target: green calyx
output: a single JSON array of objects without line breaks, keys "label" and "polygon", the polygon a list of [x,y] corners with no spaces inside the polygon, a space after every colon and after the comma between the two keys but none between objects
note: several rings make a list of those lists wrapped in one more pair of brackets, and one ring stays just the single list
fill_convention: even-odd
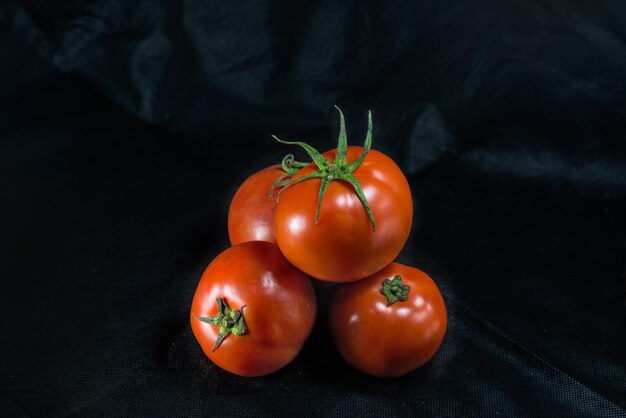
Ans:
[{"label": "green calyx", "polygon": [[277,178],[276,180],[270,188],[268,195],[272,195],[275,189],[281,189],[287,186],[294,175],[302,168],[308,165],[308,162],[302,162],[296,161],[293,154],[288,154],[281,160],[281,167],[285,174]]},{"label": "green calyx", "polygon": [[381,293],[387,297],[388,306],[396,302],[401,301],[406,301],[410,290],[410,286],[404,284],[400,275],[396,275],[391,279],[384,279],[383,284],[381,289]]},{"label": "green calyx", "polygon": [[220,331],[212,349],[214,352],[225,338],[232,333],[237,336],[243,335],[246,331],[243,309],[245,305],[238,310],[232,310],[222,298],[217,298],[216,301],[218,305],[218,314],[214,316],[204,317],[200,317],[193,315],[195,319],[219,327]]},{"label": "green calyx", "polygon": [[315,222],[317,224],[319,220],[321,203],[328,186],[331,181],[336,180],[342,180],[348,182],[354,189],[362,203],[366,211],[374,232],[376,227],[373,215],[366,197],[359,182],[355,177],[353,173],[365,159],[371,147],[372,137],[372,118],[371,111],[368,112],[368,131],[366,137],[363,151],[359,157],[350,163],[347,162],[347,139],[344,116],[341,110],[335,105],[340,115],[340,130],[337,149],[337,153],[334,160],[330,162],[320,153],[314,148],[306,143],[294,141],[284,141],[275,136],[272,137],[282,143],[292,145],[297,145],[303,148],[317,165],[318,170],[293,181],[289,181],[281,190],[278,195],[278,199],[283,191],[289,187],[300,182],[313,178],[321,178]]}]

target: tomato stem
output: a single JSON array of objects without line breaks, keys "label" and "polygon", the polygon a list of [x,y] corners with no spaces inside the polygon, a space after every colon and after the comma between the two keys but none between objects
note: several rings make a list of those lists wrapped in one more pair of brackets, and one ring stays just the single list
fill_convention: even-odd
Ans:
[{"label": "tomato stem", "polygon": [[363,151],[358,158],[347,164],[347,138],[344,115],[339,107],[335,106],[340,115],[340,130],[337,149],[337,153],[334,160],[330,162],[320,153],[313,147],[303,142],[295,141],[284,141],[273,135],[273,138],[282,143],[290,145],[297,145],[303,148],[309,155],[318,167],[318,170],[295,180],[290,180],[279,192],[277,198],[277,203],[280,199],[280,194],[289,187],[300,182],[313,178],[321,178],[315,224],[319,222],[321,203],[329,183],[334,180],[343,180],[349,183],[353,187],[365,209],[372,226],[372,230],[375,231],[376,227],[373,214],[366,197],[359,182],[353,173],[365,159],[371,147],[372,139],[372,116],[371,111],[368,111],[368,131],[366,137]]},{"label": "tomato stem", "polygon": [[304,162],[296,161],[293,154],[288,154],[281,160],[281,167],[285,174],[277,178],[270,188],[268,192],[268,196],[271,196],[274,192],[274,190],[278,188],[282,189],[288,185],[292,177],[300,171],[300,169],[311,163],[309,162]]},{"label": "tomato stem", "polygon": [[220,331],[212,349],[213,353],[226,337],[232,333],[237,336],[243,335],[246,331],[243,309],[246,305],[242,306],[239,310],[232,310],[227,303],[223,299],[218,297],[216,301],[218,305],[218,314],[214,316],[204,317],[192,316],[199,321],[213,325],[218,326]]},{"label": "tomato stem", "polygon": [[396,302],[401,301],[406,301],[410,290],[410,286],[404,284],[400,275],[396,275],[391,279],[388,278],[383,280],[383,284],[381,289],[381,293],[387,297],[388,302],[388,306],[389,306]]},{"label": "tomato stem", "polygon": [[281,166],[284,172],[291,176],[295,175],[300,169],[308,165],[311,162],[304,162],[296,161],[293,154],[288,154],[281,160]]}]

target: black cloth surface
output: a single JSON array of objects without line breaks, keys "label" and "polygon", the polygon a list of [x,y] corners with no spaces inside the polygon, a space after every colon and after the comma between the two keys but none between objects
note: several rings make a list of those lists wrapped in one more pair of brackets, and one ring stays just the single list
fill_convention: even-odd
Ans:
[{"label": "black cloth surface", "polygon": [[[316,2],[76,1],[5,1],[0,8],[0,417],[43,416],[187,416],[465,416],[626,417],[626,4],[616,1],[320,1]],[[284,369],[263,378],[240,378],[221,370],[205,357],[189,328],[189,308],[200,275],[212,258],[229,246],[225,219],[232,194],[247,176],[295,150],[270,139],[275,132],[286,139],[305,139],[322,150],[334,147],[339,125],[334,103],[346,112],[349,142],[361,145],[365,133],[367,108],[374,113],[374,147],[394,157],[409,179],[416,208],[412,234],[398,261],[425,269],[441,288],[449,313],[449,328],[439,352],[427,365],[399,379],[374,380],[348,367],[333,346],[327,326],[328,291],[320,291],[318,323],[300,355]]]}]

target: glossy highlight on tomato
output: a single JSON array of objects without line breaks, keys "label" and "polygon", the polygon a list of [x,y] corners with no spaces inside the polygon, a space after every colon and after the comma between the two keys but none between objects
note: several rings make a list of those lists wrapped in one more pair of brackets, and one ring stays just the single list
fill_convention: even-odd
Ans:
[{"label": "glossy highlight on tomato", "polygon": [[431,278],[421,270],[394,262],[382,270],[360,281],[337,285],[330,307],[329,322],[332,338],[342,357],[355,368],[372,376],[386,378],[401,376],[423,365],[433,357],[442,343],[447,327],[447,313],[444,301],[438,288]]},{"label": "glossy highlight on tomato", "polygon": [[[191,306],[190,319],[193,332],[207,357],[221,368],[241,376],[259,376],[271,373],[283,367],[293,360],[300,351],[311,331],[315,321],[317,309],[315,293],[308,277],[290,264],[284,257],[275,244],[261,241],[250,241],[228,248],[214,259],[205,270],[200,280]],[[223,322],[220,313],[219,299],[223,301],[227,314]],[[223,327],[209,322],[218,316]],[[219,334],[225,334],[224,338],[218,341]]]}]

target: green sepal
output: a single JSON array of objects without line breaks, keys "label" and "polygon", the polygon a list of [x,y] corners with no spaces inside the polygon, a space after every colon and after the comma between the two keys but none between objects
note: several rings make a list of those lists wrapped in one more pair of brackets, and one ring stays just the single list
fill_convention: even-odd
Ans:
[{"label": "green sepal", "polygon": [[302,162],[296,161],[293,154],[288,154],[282,159],[281,164],[282,170],[290,177],[294,175],[302,168],[308,165],[310,162]]},{"label": "green sepal", "polygon": [[329,163],[322,154],[318,152],[315,148],[303,142],[295,141],[285,141],[280,139],[276,136],[272,135],[273,138],[279,142],[290,145],[298,145],[304,149],[309,155],[316,164],[317,164],[318,168],[323,169],[327,167]]},{"label": "green sepal", "polygon": [[372,115],[371,111],[368,111],[368,129],[366,137],[364,144],[364,149],[358,158],[351,162],[348,166],[348,171],[353,172],[365,159],[367,155],[371,148],[372,140],[372,129],[373,131]]},{"label": "green sepal", "polygon": [[192,316],[199,321],[213,325],[218,326],[220,331],[211,351],[215,351],[226,337],[232,333],[237,336],[243,335],[246,331],[245,321],[243,313],[244,304],[239,310],[232,310],[226,302],[221,298],[217,298],[216,301],[218,305],[218,314],[214,316],[204,317]]},{"label": "green sepal", "polygon": [[319,172],[321,171],[317,171],[308,174],[302,177],[292,181],[290,181],[283,187],[282,188],[277,195],[277,202],[281,201],[280,200],[280,197],[282,192],[289,187],[293,186],[293,185],[311,178],[318,178],[324,176]]},{"label": "green sepal", "polygon": [[375,230],[376,226],[373,214],[362,189],[357,179],[351,174],[345,176],[341,178],[351,184],[354,188],[359,198],[364,205],[365,209],[370,221],[373,230]]},{"label": "green sepal", "polygon": [[288,185],[292,177],[300,171],[300,169],[310,164],[309,162],[304,162],[296,161],[293,154],[288,154],[283,157],[281,164],[281,168],[285,174],[277,178],[272,185],[268,191],[267,195],[271,196],[277,188],[281,189]]},{"label": "green sepal", "polygon": [[347,143],[347,137],[345,125],[345,119],[343,113],[338,106],[335,105],[335,107],[338,111],[340,115],[340,131],[339,136],[336,156],[334,160],[334,164],[342,167],[346,165]]},{"label": "green sepal", "polygon": [[275,189],[279,188],[281,189],[288,185],[290,181],[291,175],[290,177],[287,173],[277,178],[270,188],[267,194],[269,197],[273,194]]},{"label": "green sepal", "polygon": [[396,302],[401,301],[406,301],[408,297],[410,290],[410,286],[404,284],[400,275],[396,275],[391,279],[384,279],[383,284],[381,289],[381,293],[387,297],[388,306]]}]

